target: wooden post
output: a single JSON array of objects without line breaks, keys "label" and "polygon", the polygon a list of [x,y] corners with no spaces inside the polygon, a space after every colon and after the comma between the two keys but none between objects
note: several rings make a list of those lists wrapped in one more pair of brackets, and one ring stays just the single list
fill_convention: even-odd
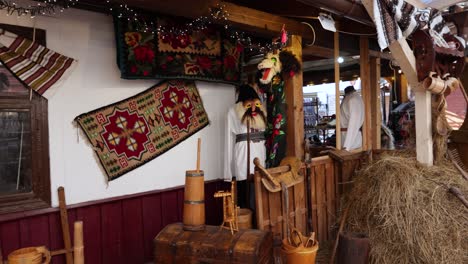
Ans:
[{"label": "wooden post", "polygon": [[[341,137],[341,127],[340,120],[341,116],[340,111],[340,86],[339,88],[340,80],[340,67],[338,62],[339,52],[339,32],[337,31],[335,32],[334,33],[334,60],[335,82],[335,106],[336,124],[335,128],[336,142],[336,147],[339,151],[340,150],[342,146]],[[338,30],[338,23],[335,25]]]},{"label": "wooden post", "polygon": [[[431,94],[423,89],[417,78],[416,63],[415,57],[405,38],[402,38],[393,42],[389,47],[393,57],[398,61],[402,70],[405,74],[409,84],[415,93],[415,104],[416,108],[415,112],[416,118],[416,144],[417,160],[421,163],[429,166],[433,166],[433,148],[432,131],[431,108]],[[373,0],[363,0],[362,2],[368,13],[375,23],[375,19],[373,13]],[[379,20],[378,23],[382,23]]]},{"label": "wooden post", "polygon": [[405,75],[404,74],[400,74],[400,97],[399,99],[401,103],[405,103],[408,102],[408,82]]},{"label": "wooden post", "polygon": [[369,50],[369,45],[368,38],[361,36],[360,39],[360,67],[361,89],[361,93],[364,104],[364,120],[362,128],[362,138],[363,136],[362,145],[362,150],[367,150],[371,148],[372,144],[371,133],[371,108],[370,83]]},{"label": "wooden post", "polygon": [[83,222],[81,221],[76,221],[74,224],[74,264],[84,264],[84,254],[83,235]]},{"label": "wooden post", "polygon": [[381,127],[382,119],[380,91],[380,83],[381,73],[380,69],[381,65],[380,62],[380,58],[374,57],[370,57],[370,89],[371,127],[372,149],[381,149]]},{"label": "wooden post", "polygon": [[66,201],[64,187],[60,186],[58,189],[59,206],[60,210],[61,221],[62,231],[63,238],[66,252],[66,264],[72,264],[73,262],[73,258],[71,241],[69,227],[68,221],[68,217],[66,205]]},{"label": "wooden post", "polygon": [[[287,143],[287,148],[286,155],[291,156],[295,156],[303,160],[304,152],[304,124],[303,101],[303,75],[301,70],[294,76],[285,80],[285,92],[287,107],[287,129],[286,133]],[[302,65],[302,37],[298,35],[291,35],[290,40],[291,45],[287,49],[295,55]]]}]

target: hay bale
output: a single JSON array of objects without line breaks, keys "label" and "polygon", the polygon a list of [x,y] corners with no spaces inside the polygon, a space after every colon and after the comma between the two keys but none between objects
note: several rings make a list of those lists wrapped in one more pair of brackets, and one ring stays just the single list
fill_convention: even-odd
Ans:
[{"label": "hay bale", "polygon": [[439,264],[468,263],[468,210],[456,197],[449,193],[443,184],[458,187],[464,194],[468,196],[468,184],[454,168],[448,162],[432,167],[427,167],[419,165],[414,157],[383,155],[380,159],[365,167],[355,176],[353,189],[347,198],[347,202],[350,207],[346,228],[351,231],[368,233],[371,243],[371,263],[386,264],[395,264],[435,263]]}]

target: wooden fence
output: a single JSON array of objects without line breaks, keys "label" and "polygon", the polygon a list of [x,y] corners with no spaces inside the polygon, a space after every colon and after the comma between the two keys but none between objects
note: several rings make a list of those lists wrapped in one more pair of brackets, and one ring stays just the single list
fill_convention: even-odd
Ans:
[{"label": "wooden fence", "polygon": [[341,209],[341,199],[344,193],[350,189],[352,177],[362,164],[364,155],[363,153],[355,153],[344,157],[331,155],[331,157],[325,156],[313,158],[307,166],[308,170],[308,185],[309,213],[309,219],[312,227],[312,231],[316,232],[317,237],[320,242],[333,240],[336,236],[335,228]]}]

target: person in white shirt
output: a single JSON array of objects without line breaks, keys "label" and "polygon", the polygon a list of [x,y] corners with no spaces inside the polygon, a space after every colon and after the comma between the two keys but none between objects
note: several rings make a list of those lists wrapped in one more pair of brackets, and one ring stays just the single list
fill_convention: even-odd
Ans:
[{"label": "person in white shirt", "polygon": [[362,99],[353,86],[349,86],[345,88],[345,96],[341,104],[340,111],[341,115],[340,119],[341,129],[342,149],[350,150],[359,149],[362,147],[362,137],[361,128],[363,124],[364,120],[364,104]]},{"label": "person in white shirt", "polygon": [[224,166],[224,179],[230,182],[234,176],[236,178],[238,190],[238,198],[240,206],[246,205],[245,199],[247,196],[245,192],[247,176],[247,122],[249,122],[250,130],[249,138],[250,138],[250,169],[249,174],[253,174],[255,165],[253,163],[253,158],[258,157],[264,167],[265,165],[266,155],[265,142],[266,112],[264,106],[255,90],[250,85],[242,85],[239,89],[239,94],[236,103],[229,109],[226,120],[226,136]]}]

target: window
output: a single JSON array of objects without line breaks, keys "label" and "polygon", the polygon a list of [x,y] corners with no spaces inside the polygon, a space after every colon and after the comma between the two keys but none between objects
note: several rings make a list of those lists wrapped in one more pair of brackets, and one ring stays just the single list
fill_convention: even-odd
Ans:
[{"label": "window", "polygon": [[[47,100],[34,92],[30,98],[29,89],[23,84],[4,66],[0,64],[0,214],[46,207],[50,205],[49,151],[48,138]],[[26,37],[30,37],[34,29],[14,26],[5,26],[0,24],[0,27]],[[36,29],[43,32],[36,35],[36,41],[45,43],[45,31]],[[42,40],[37,36],[42,36]]]}]

